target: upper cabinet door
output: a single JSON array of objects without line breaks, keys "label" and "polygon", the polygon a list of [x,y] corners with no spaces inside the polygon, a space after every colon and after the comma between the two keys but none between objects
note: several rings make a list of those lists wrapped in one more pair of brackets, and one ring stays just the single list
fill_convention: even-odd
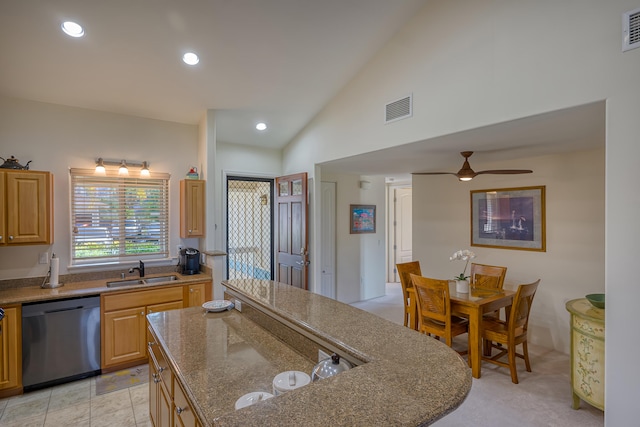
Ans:
[{"label": "upper cabinet door", "polygon": [[180,225],[180,238],[205,237],[205,180],[192,180],[186,179],[180,181],[180,202],[181,206]]},{"label": "upper cabinet door", "polygon": [[52,204],[53,182],[52,175],[48,172],[25,171],[15,172],[4,172],[5,186],[4,206],[6,218],[6,227],[3,236],[2,243],[9,244],[53,244]]}]

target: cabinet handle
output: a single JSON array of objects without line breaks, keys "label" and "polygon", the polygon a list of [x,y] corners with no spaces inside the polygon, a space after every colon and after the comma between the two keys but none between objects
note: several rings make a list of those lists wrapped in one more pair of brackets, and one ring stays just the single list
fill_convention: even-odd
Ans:
[{"label": "cabinet handle", "polygon": [[157,343],[154,342],[148,342],[148,346],[151,347]]},{"label": "cabinet handle", "polygon": [[13,240],[14,238],[14,236],[10,235],[9,238],[9,240]]},{"label": "cabinet handle", "polygon": [[180,407],[176,406],[176,411],[179,416],[182,412],[183,412],[186,410]]},{"label": "cabinet handle", "polygon": [[192,294],[194,291],[194,289],[192,288],[189,290]]},{"label": "cabinet handle", "polygon": [[188,231],[190,235],[192,232],[192,230],[190,229]]},{"label": "cabinet handle", "polygon": [[2,240],[3,236],[1,234],[0,236],[0,240]]},{"label": "cabinet handle", "polygon": [[158,374],[154,373],[152,374],[154,383],[158,384],[161,380],[158,376]]},{"label": "cabinet handle", "polygon": [[145,314],[144,311],[140,313],[143,317]]},{"label": "cabinet handle", "polygon": [[160,374],[167,368],[163,367],[159,367],[158,370],[158,374]]},{"label": "cabinet handle", "polygon": [[152,311],[154,310],[149,309],[148,312],[149,314],[154,312]]}]

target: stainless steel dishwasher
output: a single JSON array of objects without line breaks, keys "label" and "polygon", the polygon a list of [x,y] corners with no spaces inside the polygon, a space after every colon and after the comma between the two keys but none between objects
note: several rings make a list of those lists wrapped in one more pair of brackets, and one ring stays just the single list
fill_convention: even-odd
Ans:
[{"label": "stainless steel dishwasher", "polygon": [[22,308],[22,350],[23,386],[26,391],[100,374],[100,296],[95,296],[84,297],[26,304]]}]

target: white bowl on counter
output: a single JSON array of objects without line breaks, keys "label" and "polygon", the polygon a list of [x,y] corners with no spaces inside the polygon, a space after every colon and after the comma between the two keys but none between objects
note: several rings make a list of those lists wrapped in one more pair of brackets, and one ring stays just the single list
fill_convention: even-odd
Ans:
[{"label": "white bowl on counter", "polygon": [[311,382],[311,377],[303,371],[285,371],[275,376],[273,380],[273,393],[276,397],[281,394],[298,388],[306,385]]},{"label": "white bowl on counter", "polygon": [[235,409],[237,410],[246,407],[250,406],[258,402],[274,397],[274,395],[270,393],[266,392],[252,392],[244,395],[237,400],[235,404]]}]

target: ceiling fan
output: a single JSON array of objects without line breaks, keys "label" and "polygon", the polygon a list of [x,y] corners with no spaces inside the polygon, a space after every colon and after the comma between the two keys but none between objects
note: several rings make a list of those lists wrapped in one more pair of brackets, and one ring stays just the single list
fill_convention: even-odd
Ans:
[{"label": "ceiling fan", "polygon": [[471,151],[464,151],[460,153],[465,158],[462,168],[457,173],[451,172],[416,172],[411,174],[416,175],[432,175],[451,174],[457,176],[460,181],[469,181],[478,175],[483,174],[519,174],[532,173],[532,170],[505,169],[501,170],[488,170],[475,172],[469,165],[468,158],[474,153]]}]

